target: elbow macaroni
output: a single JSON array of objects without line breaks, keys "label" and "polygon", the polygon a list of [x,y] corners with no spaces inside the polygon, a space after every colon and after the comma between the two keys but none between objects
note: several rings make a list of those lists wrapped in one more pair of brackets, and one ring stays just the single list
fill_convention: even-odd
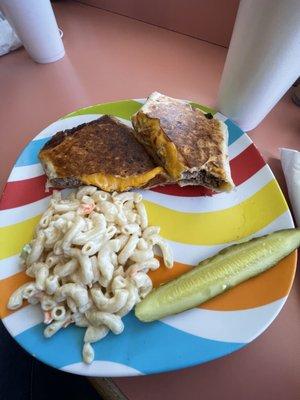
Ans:
[{"label": "elbow macaroni", "polygon": [[102,191],[93,186],[84,186],[63,199],[60,192],[54,191],[49,207],[44,213],[36,228],[34,239],[23,248],[22,256],[27,275],[34,279],[18,288],[10,297],[7,307],[13,310],[20,308],[26,299],[31,305],[39,303],[44,314],[44,322],[47,326],[44,331],[45,337],[50,338],[59,330],[74,322],[75,326],[86,328],[82,353],[84,362],[91,363],[94,358],[94,351],[91,344],[101,340],[111,331],[115,334],[122,333],[124,326],[121,318],[131,311],[136,304],[152,290],[152,282],[147,272],[158,268],[160,264],[154,256],[154,246],[158,246],[161,250],[166,267],[170,268],[173,264],[172,254],[167,244],[159,235],[160,228],[156,226],[148,226],[148,218],[141,194],[132,192],[110,194]]},{"label": "elbow macaroni", "polygon": [[110,329],[103,325],[103,326],[96,327],[92,325],[89,325],[86,330],[84,338],[84,342],[87,343],[93,343],[98,341],[105,337],[108,334],[109,330]]}]

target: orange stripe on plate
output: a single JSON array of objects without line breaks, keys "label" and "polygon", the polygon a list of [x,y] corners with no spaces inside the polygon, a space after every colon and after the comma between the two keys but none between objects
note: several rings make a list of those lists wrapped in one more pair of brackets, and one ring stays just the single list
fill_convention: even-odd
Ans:
[{"label": "orange stripe on plate", "polygon": [[[257,307],[273,302],[287,295],[291,288],[296,268],[297,256],[296,251],[282,260],[274,267],[262,274],[243,283],[223,294],[199,306],[200,308],[218,311],[231,311],[240,310]],[[20,286],[24,283],[31,280],[23,271],[6,279],[0,281],[0,291],[1,295],[0,312],[0,317],[3,318],[9,315],[14,311],[7,310],[6,305],[11,294]],[[191,269],[191,266],[175,262],[173,269],[167,269],[160,260],[162,265],[158,270],[148,272],[151,278],[155,287],[174,279]]]},{"label": "orange stripe on plate", "polygon": [[260,275],[245,282],[239,285],[227,292],[203,304],[201,307],[205,309],[225,311],[230,310],[239,310],[257,307],[268,304],[281,298],[288,294],[292,285],[294,274],[295,276],[297,257],[297,252],[295,251],[281,261],[274,267]]},{"label": "orange stripe on plate", "polygon": [[[291,288],[296,268],[297,256],[297,252],[295,251],[281,261],[274,267],[262,274],[245,282],[205,303],[198,307],[217,311],[233,311],[257,307],[265,305],[277,300],[287,295]],[[175,262],[173,269],[167,269],[161,261],[162,266],[158,270],[149,272],[151,278],[155,287],[174,279],[184,273],[190,270],[191,266]]]},{"label": "orange stripe on plate", "polygon": [[[26,275],[24,271],[22,271],[6,279],[0,280],[0,291],[1,295],[0,310],[0,317],[3,318],[9,315],[15,311],[8,310],[6,306],[11,295],[18,287],[31,280],[33,279]],[[27,302],[24,302],[24,306],[27,305]]]},{"label": "orange stripe on plate", "polygon": [[174,262],[174,266],[170,269],[166,268],[161,257],[157,256],[156,257],[160,262],[160,268],[154,271],[149,271],[148,275],[151,279],[154,287],[157,287],[174,279],[186,272],[190,270],[193,267],[190,265],[188,265],[177,262]]}]

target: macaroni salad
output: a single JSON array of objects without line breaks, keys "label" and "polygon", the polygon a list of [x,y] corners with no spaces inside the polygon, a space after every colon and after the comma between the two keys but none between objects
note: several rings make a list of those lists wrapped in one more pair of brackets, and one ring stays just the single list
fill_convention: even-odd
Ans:
[{"label": "macaroni salad", "polygon": [[73,323],[79,327],[85,328],[84,343],[82,353],[84,362],[91,363],[94,358],[94,351],[91,344],[103,338],[111,331],[115,334],[121,334],[124,328],[122,317],[129,313],[136,304],[152,290],[152,282],[146,272],[159,268],[160,264],[154,255],[154,246],[158,246],[161,251],[165,266],[170,269],[173,265],[173,257],[169,247],[159,234],[160,230],[159,226],[148,226],[148,218],[141,194],[132,192],[108,194],[92,186],[83,186],[63,199],[60,192],[54,191],[49,207],[42,216],[36,228],[34,239],[22,249],[21,258],[27,275],[35,279],[18,288],[11,296],[8,303],[8,309],[15,310],[22,306],[24,298],[31,304],[39,303],[44,314],[44,322],[47,326],[43,333],[48,339],[61,329]]}]

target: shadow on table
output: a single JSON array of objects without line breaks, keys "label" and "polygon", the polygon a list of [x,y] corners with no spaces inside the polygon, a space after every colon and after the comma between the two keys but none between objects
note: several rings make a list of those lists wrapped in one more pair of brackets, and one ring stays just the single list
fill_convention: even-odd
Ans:
[{"label": "shadow on table", "polygon": [[0,321],[0,400],[65,400],[69,399],[76,400],[98,400],[101,398],[89,383],[86,378],[66,373],[47,366],[26,353],[10,336]]}]

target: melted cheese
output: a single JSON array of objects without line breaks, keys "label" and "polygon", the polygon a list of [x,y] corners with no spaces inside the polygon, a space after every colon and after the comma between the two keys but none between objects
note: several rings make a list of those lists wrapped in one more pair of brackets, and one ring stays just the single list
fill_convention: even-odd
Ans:
[{"label": "melted cheese", "polygon": [[186,168],[184,164],[180,161],[177,149],[173,142],[167,140],[163,131],[160,129],[155,132],[151,132],[152,140],[156,147],[158,156],[164,161],[164,166],[167,171],[172,178],[176,179],[180,179],[182,173]]},{"label": "melted cheese", "polygon": [[160,124],[158,119],[149,117],[146,114],[139,112],[134,119],[137,123],[136,124],[136,128],[140,135],[136,137],[140,141],[160,158],[163,164],[163,166],[167,171],[171,177],[177,180],[181,178],[181,173],[187,169],[187,168],[183,162],[181,161],[182,157],[173,142],[169,141],[162,129],[161,130]]},{"label": "melted cheese", "polygon": [[123,177],[98,173],[88,175],[84,175],[80,178],[82,182],[88,185],[93,185],[98,187],[103,190],[111,192],[114,191],[122,192],[135,187],[141,187],[145,185],[152,179],[163,172],[163,168],[157,167],[147,172],[142,174],[127,177]]}]

